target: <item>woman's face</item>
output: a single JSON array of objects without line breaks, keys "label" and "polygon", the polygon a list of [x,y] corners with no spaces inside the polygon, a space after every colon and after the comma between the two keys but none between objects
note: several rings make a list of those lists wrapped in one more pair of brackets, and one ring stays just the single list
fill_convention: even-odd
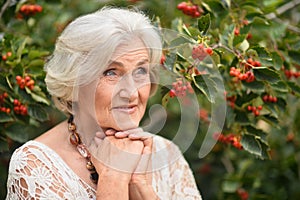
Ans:
[{"label": "woman's face", "polygon": [[116,130],[126,130],[138,127],[140,121],[144,115],[151,88],[149,69],[149,56],[147,50],[141,41],[137,41],[129,44],[120,45],[116,50],[112,57],[110,64],[103,73],[100,78],[96,91],[95,101],[96,115],[99,124],[104,131],[107,129],[112,128]]}]

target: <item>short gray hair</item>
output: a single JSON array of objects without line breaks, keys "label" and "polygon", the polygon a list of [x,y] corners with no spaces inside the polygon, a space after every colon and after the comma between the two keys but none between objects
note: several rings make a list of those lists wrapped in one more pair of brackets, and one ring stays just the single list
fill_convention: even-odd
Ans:
[{"label": "short gray hair", "polygon": [[[150,19],[139,11],[119,8],[104,7],[98,11],[77,18],[69,24],[58,38],[56,42],[55,49],[52,55],[45,64],[46,77],[45,81],[49,92],[52,97],[57,108],[66,113],[72,113],[73,93],[74,87],[85,85],[98,78],[100,73],[108,66],[110,58],[117,47],[123,42],[133,37],[138,38],[143,42],[148,50],[150,59],[150,63],[159,64],[162,51],[162,42],[159,34],[157,30],[151,23]],[[156,88],[156,79],[157,77],[155,67],[151,67],[150,77],[152,82],[151,93],[152,95]]]}]

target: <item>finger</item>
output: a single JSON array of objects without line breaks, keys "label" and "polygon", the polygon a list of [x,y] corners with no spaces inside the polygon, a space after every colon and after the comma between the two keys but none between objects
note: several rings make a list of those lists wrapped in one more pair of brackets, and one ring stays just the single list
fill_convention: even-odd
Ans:
[{"label": "finger", "polygon": [[149,138],[152,138],[153,136],[153,134],[146,132],[142,132],[140,133],[135,133],[128,135],[128,139],[129,138],[132,140],[143,140],[141,141],[146,140]]},{"label": "finger", "polygon": [[109,129],[105,131],[105,135],[107,136],[111,136],[115,135],[115,134],[117,131],[113,129]]},{"label": "finger", "polygon": [[94,137],[94,140],[97,146],[99,146],[101,143],[102,141],[103,140],[98,137]]},{"label": "finger", "polygon": [[129,134],[131,134],[127,131],[122,131],[124,132],[117,132],[115,133],[115,137],[119,139],[128,137]]}]

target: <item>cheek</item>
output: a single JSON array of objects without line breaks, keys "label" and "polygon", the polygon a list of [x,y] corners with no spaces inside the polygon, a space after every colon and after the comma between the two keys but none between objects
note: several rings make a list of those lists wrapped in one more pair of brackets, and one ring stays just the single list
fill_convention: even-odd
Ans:
[{"label": "cheek", "polygon": [[139,89],[139,93],[141,101],[145,104],[145,102],[146,104],[150,95],[151,85],[152,84],[148,84]]},{"label": "cheek", "polygon": [[112,93],[111,95],[112,88],[111,90],[108,86],[101,84],[99,84],[97,88],[95,96],[95,100],[96,114],[97,116],[101,114],[101,110],[102,111],[111,104]]}]

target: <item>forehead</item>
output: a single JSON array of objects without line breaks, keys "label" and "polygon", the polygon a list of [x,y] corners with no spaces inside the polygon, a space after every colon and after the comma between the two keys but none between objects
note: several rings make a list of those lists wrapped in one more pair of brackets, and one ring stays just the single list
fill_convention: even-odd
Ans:
[{"label": "forehead", "polygon": [[149,57],[148,53],[149,54],[147,49],[143,42],[139,39],[135,39],[131,41],[127,41],[122,43],[117,47],[112,55],[111,61],[112,60],[117,60],[125,58],[127,59],[131,58],[133,59],[137,59],[140,57],[147,58]]}]

